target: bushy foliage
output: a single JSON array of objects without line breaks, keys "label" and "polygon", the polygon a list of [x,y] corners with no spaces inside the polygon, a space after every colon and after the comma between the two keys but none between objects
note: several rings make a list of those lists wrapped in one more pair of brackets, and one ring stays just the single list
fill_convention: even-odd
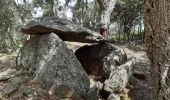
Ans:
[{"label": "bushy foliage", "polygon": [[140,25],[141,26],[143,19],[143,0],[118,0],[117,4],[115,6],[114,12],[112,14],[111,20],[112,22],[116,22],[120,25],[119,28],[119,34],[123,33],[125,38],[123,39],[127,38],[130,39],[130,36],[132,32],[131,32],[133,27],[137,25]]}]

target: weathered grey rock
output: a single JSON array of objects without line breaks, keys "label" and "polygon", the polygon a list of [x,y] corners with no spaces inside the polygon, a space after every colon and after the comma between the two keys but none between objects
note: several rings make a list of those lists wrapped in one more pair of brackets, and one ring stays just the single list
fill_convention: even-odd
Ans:
[{"label": "weathered grey rock", "polygon": [[109,100],[120,100],[120,97],[114,94],[110,94],[108,98],[106,99]]},{"label": "weathered grey rock", "polygon": [[86,98],[88,99],[86,100],[99,100],[99,96],[98,92],[99,90],[97,86],[94,86],[89,89],[91,90],[89,90]]},{"label": "weathered grey rock", "polygon": [[104,83],[104,90],[107,91],[111,92],[112,93],[118,93],[123,92],[123,91],[127,85],[129,81],[129,80],[132,76],[132,66],[135,62],[135,58],[131,58],[129,61],[119,67],[115,70],[112,71],[109,77]]},{"label": "weathered grey rock", "polygon": [[88,77],[88,76],[74,54],[71,50],[67,48],[67,46],[57,35],[53,33],[49,33],[44,35],[33,37],[25,43],[24,47],[21,50],[17,58],[17,68],[21,71],[23,75],[27,75],[31,76],[34,80],[34,81],[39,83],[47,89],[53,94],[60,98],[75,97],[82,97],[86,96],[87,92],[89,89],[90,83]]},{"label": "weathered grey rock", "polygon": [[9,80],[12,84],[16,85],[20,85],[24,83],[25,81],[26,83],[26,79],[24,77],[20,76],[16,77],[14,77]]},{"label": "weathered grey rock", "polygon": [[80,48],[75,52],[76,56],[81,63],[83,67],[89,75],[95,75],[97,77],[97,81],[98,79],[101,80],[106,79],[110,74],[111,70],[113,70],[117,68],[115,67],[126,62],[127,60],[127,58],[126,53],[122,50],[118,48],[112,44],[108,43],[103,43],[101,44],[97,44],[89,46],[84,46]]},{"label": "weathered grey rock", "polygon": [[11,78],[17,75],[18,75],[18,73],[16,69],[6,69],[5,71],[1,72],[0,73],[0,81],[6,80]]},{"label": "weathered grey rock", "polygon": [[88,29],[83,27],[65,19],[61,19],[53,17],[45,17],[47,18],[42,18],[36,19],[27,24],[24,28],[21,29],[21,31],[27,34],[34,35],[39,35],[53,32],[59,36],[62,40],[67,41],[81,42],[90,43],[102,42],[104,39],[100,34]]},{"label": "weathered grey rock", "polygon": [[99,100],[100,98],[100,92],[99,94],[100,90],[101,88],[102,90],[103,84],[101,82],[97,81],[95,81],[90,75],[89,79],[90,77],[90,90],[89,90],[87,95],[86,100]]}]

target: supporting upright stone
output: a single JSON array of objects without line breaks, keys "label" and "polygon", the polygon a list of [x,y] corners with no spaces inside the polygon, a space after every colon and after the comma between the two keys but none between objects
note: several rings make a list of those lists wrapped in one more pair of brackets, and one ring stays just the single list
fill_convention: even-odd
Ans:
[{"label": "supporting upright stone", "polygon": [[90,87],[90,83],[88,77],[88,76],[74,54],[71,50],[67,48],[67,46],[57,35],[53,33],[48,33],[50,34],[46,34],[39,36],[37,36],[33,37],[25,43],[23,47],[19,53],[17,60],[17,66],[18,70],[20,70],[22,74],[28,76],[34,80],[36,82],[43,86],[53,94],[61,98],[76,98],[74,97],[84,98],[86,95]]}]

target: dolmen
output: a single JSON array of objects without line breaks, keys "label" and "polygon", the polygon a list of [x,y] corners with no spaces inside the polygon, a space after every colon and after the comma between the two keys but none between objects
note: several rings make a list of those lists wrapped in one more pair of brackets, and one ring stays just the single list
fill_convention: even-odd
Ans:
[{"label": "dolmen", "polygon": [[[20,50],[16,59],[17,63],[16,68],[21,72],[21,76],[25,77],[26,83],[35,85],[42,89],[31,88],[32,92],[28,98],[33,98],[33,100],[37,98],[53,100],[54,99],[59,100],[63,100],[67,99],[72,100],[97,100],[101,99],[110,100],[120,100],[118,93],[124,89],[128,83],[128,80],[131,75],[131,67],[135,60],[128,59],[125,52],[111,43],[109,43],[98,33],[74,23],[65,19],[58,18],[54,17],[46,17],[42,18],[38,18],[31,21],[25,26],[20,30],[25,34],[30,35],[30,39],[26,41],[22,48]],[[68,48],[64,41],[78,42],[83,43],[89,43],[92,45],[86,45],[81,47],[74,52]],[[111,98],[118,98],[116,99],[109,99]]]}]

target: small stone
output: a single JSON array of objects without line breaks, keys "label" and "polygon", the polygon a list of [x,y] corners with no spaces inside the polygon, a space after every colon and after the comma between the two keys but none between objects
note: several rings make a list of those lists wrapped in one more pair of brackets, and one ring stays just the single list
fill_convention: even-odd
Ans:
[{"label": "small stone", "polygon": [[17,90],[17,87],[11,84],[3,87],[3,90],[0,90],[0,98],[2,98],[4,96],[9,96],[10,95]]},{"label": "small stone", "polygon": [[11,80],[12,84],[17,85],[19,85],[25,82],[27,80],[20,76],[19,77],[15,77],[10,79],[10,82]]},{"label": "small stone", "polygon": [[110,94],[107,100],[120,100],[120,97],[114,94]]},{"label": "small stone", "polygon": [[9,79],[19,74],[18,73],[16,70],[17,69],[8,69],[2,72],[0,72],[0,81],[8,80]]},{"label": "small stone", "polygon": [[21,93],[24,93],[22,94],[28,97],[30,97],[31,94],[33,94],[33,90],[31,88],[25,87],[21,87],[20,90]]}]

